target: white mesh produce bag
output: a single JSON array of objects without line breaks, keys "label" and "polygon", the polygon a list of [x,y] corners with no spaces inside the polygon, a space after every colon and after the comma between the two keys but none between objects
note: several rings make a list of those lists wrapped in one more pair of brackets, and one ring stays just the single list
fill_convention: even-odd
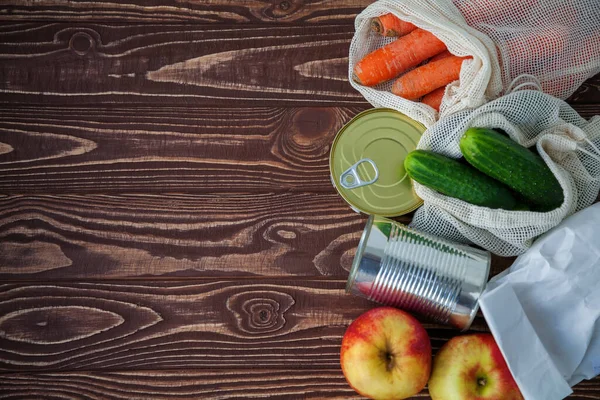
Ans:
[{"label": "white mesh produce bag", "polygon": [[464,110],[444,118],[425,131],[417,148],[432,151],[454,158],[462,157],[459,146],[460,138],[469,127],[483,127],[503,130],[515,141],[526,147],[536,146],[538,152],[554,174],[562,187],[565,200],[561,207],[548,212],[510,211],[472,205],[461,200],[448,197],[415,182],[415,192],[424,200],[424,204],[415,214],[411,225],[419,230],[464,243],[474,243],[496,254],[503,256],[519,255],[529,248],[535,238],[560,223],[565,217],[592,204],[598,196],[600,185],[600,115],[588,121],[580,117],[566,102],[535,90],[521,90],[509,94],[473,110]]},{"label": "white mesh produce bag", "polygon": [[535,75],[545,92],[559,98],[566,99],[588,78],[600,72],[600,0],[379,0],[366,8],[355,20],[355,34],[351,43],[349,55],[349,81],[374,107],[388,107],[404,113],[428,126],[436,121],[438,113],[429,106],[401,98],[391,93],[391,81],[372,87],[361,86],[352,80],[353,67],[367,54],[396,39],[379,36],[371,31],[371,19],[390,12],[400,18],[432,33],[445,43],[450,52],[459,56],[473,56],[472,60],[463,62],[459,81],[448,85],[440,110],[440,117],[468,108],[475,108],[502,94],[516,78],[523,74]]}]

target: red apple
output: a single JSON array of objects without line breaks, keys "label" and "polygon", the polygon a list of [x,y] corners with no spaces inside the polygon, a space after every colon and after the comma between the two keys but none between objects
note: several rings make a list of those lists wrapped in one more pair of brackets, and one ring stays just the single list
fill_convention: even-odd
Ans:
[{"label": "red apple", "polygon": [[403,311],[390,307],[379,307],[362,314],[348,328],[342,340],[341,353],[341,367],[350,386],[360,394],[373,399],[403,399],[413,396],[422,390],[426,384],[431,370],[431,345],[427,332],[415,318]]},{"label": "red apple", "polygon": [[434,359],[432,375],[429,381],[429,390],[431,398],[437,400],[522,400],[523,398],[516,383],[513,378],[500,350],[491,334],[484,333],[458,336],[453,338],[442,347]]}]

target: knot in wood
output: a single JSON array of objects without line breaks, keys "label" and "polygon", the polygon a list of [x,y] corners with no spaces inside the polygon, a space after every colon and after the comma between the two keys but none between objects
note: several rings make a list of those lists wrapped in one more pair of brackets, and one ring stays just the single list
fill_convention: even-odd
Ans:
[{"label": "knot in wood", "polygon": [[71,38],[69,42],[69,48],[79,55],[84,55],[88,53],[92,49],[95,47],[95,41],[92,36],[85,32],[76,32]]},{"label": "knot in wood", "polygon": [[337,120],[334,109],[314,108],[309,107],[296,110],[294,110],[291,119],[290,127],[285,134],[281,135],[275,151],[282,154],[289,159],[299,163],[305,163],[307,159],[328,155],[329,147],[337,131],[343,125]]},{"label": "knot in wood", "polygon": [[296,232],[289,230],[288,230],[281,229],[277,231],[277,234],[281,237],[285,239],[295,239],[297,236]]},{"label": "knot in wood", "polygon": [[301,0],[279,0],[271,4],[268,8],[263,10],[263,15],[270,19],[279,19],[286,18],[297,12],[301,9],[303,5]]},{"label": "knot in wood", "polygon": [[284,222],[276,222],[269,226],[265,227],[264,231],[262,235],[264,239],[278,246],[287,246],[300,240],[305,230],[306,229],[294,222],[282,221]]},{"label": "knot in wood", "polygon": [[278,314],[280,307],[276,301],[269,299],[257,299],[256,303],[250,301],[244,305],[244,310],[249,317],[249,323],[252,328],[258,330],[266,328],[271,328],[277,325],[278,321]]},{"label": "knot in wood", "polygon": [[285,293],[270,291],[253,291],[234,295],[227,301],[227,307],[234,314],[238,329],[244,332],[257,335],[276,332],[284,328],[286,321],[284,314],[294,303],[293,298]]}]

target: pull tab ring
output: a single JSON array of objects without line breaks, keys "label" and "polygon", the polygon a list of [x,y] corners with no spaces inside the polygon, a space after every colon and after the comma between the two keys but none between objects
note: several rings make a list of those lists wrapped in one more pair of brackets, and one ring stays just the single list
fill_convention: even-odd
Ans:
[{"label": "pull tab ring", "polygon": [[[379,176],[379,172],[374,161],[368,158],[365,158],[360,160],[353,165],[345,171],[340,175],[340,184],[343,188],[348,189],[353,189],[365,186],[372,184],[377,181]],[[363,163],[369,163],[373,168],[375,172],[375,177],[368,181],[363,181],[360,177],[358,173],[358,166]]]}]

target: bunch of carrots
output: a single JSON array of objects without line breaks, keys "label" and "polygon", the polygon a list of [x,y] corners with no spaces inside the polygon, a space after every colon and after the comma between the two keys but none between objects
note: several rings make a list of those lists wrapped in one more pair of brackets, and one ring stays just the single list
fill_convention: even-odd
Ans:
[{"label": "bunch of carrots", "polygon": [[[353,79],[358,83],[365,86],[373,86],[395,78],[402,74],[393,84],[392,93],[401,97],[415,101],[421,98],[421,102],[430,106],[438,111],[443,97],[446,85],[459,79],[460,70],[463,61],[473,57],[460,57],[452,55],[447,49],[443,42],[427,31],[418,28],[412,24],[401,20],[392,14],[388,14],[375,18],[372,22],[372,29],[381,36],[398,37],[395,41],[367,55],[355,66]],[[428,59],[426,64],[418,66]]]}]

